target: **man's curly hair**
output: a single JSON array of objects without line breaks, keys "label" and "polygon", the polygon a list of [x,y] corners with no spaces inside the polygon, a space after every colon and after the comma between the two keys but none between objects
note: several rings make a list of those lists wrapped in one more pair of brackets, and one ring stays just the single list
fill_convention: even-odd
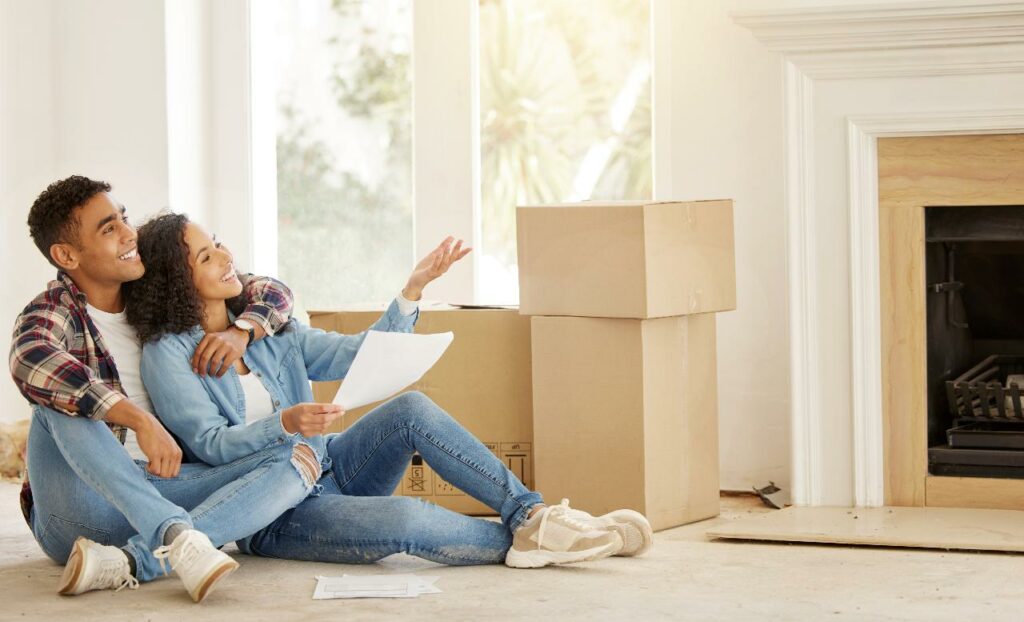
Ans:
[{"label": "man's curly hair", "polygon": [[50,246],[60,243],[77,243],[80,226],[79,220],[74,213],[75,209],[83,205],[100,192],[108,192],[112,189],[109,183],[90,179],[79,175],[74,175],[50,184],[37,198],[30,209],[27,223],[34,243],[51,264],[59,268],[50,255]]},{"label": "man's curly hair", "polygon": [[138,251],[145,266],[145,272],[142,278],[123,285],[126,301],[126,318],[135,329],[141,342],[153,341],[165,334],[185,332],[202,322],[204,315],[204,306],[192,279],[192,271],[188,261],[188,247],[185,241],[185,228],[190,219],[184,214],[167,213],[156,216],[138,228]]}]

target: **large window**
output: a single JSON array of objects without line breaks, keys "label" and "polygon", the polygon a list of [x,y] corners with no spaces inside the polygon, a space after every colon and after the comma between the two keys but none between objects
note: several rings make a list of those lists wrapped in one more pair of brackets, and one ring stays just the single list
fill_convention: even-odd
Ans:
[{"label": "large window", "polygon": [[402,286],[412,264],[413,235],[411,173],[411,0],[275,0],[276,33],[278,238],[280,277],[296,291],[299,310],[323,309],[356,302],[388,302]]},{"label": "large window", "polygon": [[[276,133],[278,274],[296,292],[299,311],[364,302],[386,302],[402,285],[414,261],[414,239],[429,251],[439,230],[475,236],[476,278],[455,281],[457,286],[427,291],[457,301],[518,302],[515,226],[515,206],[543,202],[651,198],[652,190],[651,6],[649,0],[476,0],[477,5],[460,0],[263,0],[251,6],[274,14],[255,41],[260,72],[273,68],[276,98]],[[412,142],[414,118],[425,136],[452,136],[451,144],[419,145],[416,152],[438,174],[412,180]],[[464,71],[462,61],[477,53],[479,85],[467,78],[453,87],[450,71]],[[479,155],[479,176],[467,183],[469,163]],[[446,115],[438,111],[469,111],[479,101],[477,124],[463,112]],[[412,64],[414,23],[420,52],[418,64]],[[253,227],[272,227],[272,219],[263,219]],[[272,38],[273,54],[261,46]]]},{"label": "large window", "polygon": [[642,0],[480,0],[479,13],[482,255],[480,259],[481,301],[517,301],[515,210],[516,205],[595,199],[649,199],[652,194],[650,3]]}]

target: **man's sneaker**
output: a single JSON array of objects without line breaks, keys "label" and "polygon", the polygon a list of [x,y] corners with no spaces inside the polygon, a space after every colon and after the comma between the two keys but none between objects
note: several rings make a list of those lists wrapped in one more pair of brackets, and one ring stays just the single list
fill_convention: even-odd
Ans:
[{"label": "man's sneaker", "polygon": [[[596,529],[607,530],[611,529],[619,532],[623,542],[622,549],[613,554],[619,556],[636,556],[643,555],[651,548],[653,541],[653,531],[649,522],[641,513],[627,509],[616,510],[598,517],[595,517],[584,511],[570,508],[568,512],[570,516]],[[561,504],[568,507],[568,499],[563,499]]]},{"label": "man's sneaker", "polygon": [[182,581],[194,602],[201,602],[211,592],[218,581],[225,577],[238,568],[238,563],[226,554],[214,547],[208,537],[202,532],[192,529],[187,529],[177,536],[170,545],[165,545],[153,551],[154,557],[161,560],[168,560],[171,567]]},{"label": "man's sneaker", "polygon": [[131,573],[128,559],[124,551],[116,547],[103,545],[80,536],[74,543],[62,576],[59,593],[65,595],[76,595],[93,590],[112,589],[119,591],[124,588],[137,589],[140,584]]},{"label": "man's sneaker", "polygon": [[560,564],[594,560],[612,555],[623,547],[622,538],[617,530],[596,529],[572,516],[567,502],[561,505],[544,507],[527,520],[514,532],[512,545],[506,556],[505,565],[516,568],[536,568],[554,564]]}]

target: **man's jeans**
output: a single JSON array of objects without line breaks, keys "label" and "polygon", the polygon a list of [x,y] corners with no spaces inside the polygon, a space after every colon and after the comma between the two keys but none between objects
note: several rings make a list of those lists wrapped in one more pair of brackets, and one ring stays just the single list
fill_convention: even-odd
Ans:
[{"label": "man's jeans", "polygon": [[[243,552],[277,558],[346,563],[369,563],[399,551],[449,565],[500,563],[511,545],[511,532],[525,520],[531,507],[543,501],[539,494],[530,491],[491,451],[422,393],[410,391],[369,412],[344,433],[328,435],[320,495],[311,496],[264,529],[238,543]],[[415,497],[390,496],[403,476],[414,452],[418,452],[440,477],[500,513],[503,523],[461,515]]]},{"label": "man's jeans", "polygon": [[165,573],[151,551],[163,544],[164,531],[173,523],[185,523],[205,533],[216,547],[248,535],[265,526],[306,497],[311,490],[291,460],[296,443],[291,436],[276,445],[218,468],[202,464],[182,464],[178,477],[162,479],[145,471],[146,463],[134,461],[103,422],[69,416],[41,407],[35,407],[28,442],[28,465],[34,501],[31,517],[32,532],[46,554],[59,563],[65,563],[75,540],[81,535],[102,544],[120,546],[135,559],[139,581],[148,581]]}]

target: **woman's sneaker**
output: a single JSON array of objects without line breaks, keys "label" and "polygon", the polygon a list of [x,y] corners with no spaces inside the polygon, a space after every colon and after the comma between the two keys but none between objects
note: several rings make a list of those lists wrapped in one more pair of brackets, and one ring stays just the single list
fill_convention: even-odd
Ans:
[{"label": "woman's sneaker", "polygon": [[537,568],[553,564],[561,564],[593,560],[609,556],[622,549],[623,543],[619,531],[595,528],[572,516],[567,502],[556,506],[546,506],[522,523],[513,535],[513,541],[505,560],[506,565],[515,568]]},{"label": "woman's sneaker", "polygon": [[137,589],[140,584],[131,573],[128,559],[124,551],[116,547],[99,544],[80,536],[74,543],[62,576],[59,593],[63,595],[78,595],[92,590],[113,589],[119,591],[124,588]]},{"label": "woman's sneaker", "polygon": [[192,529],[186,529],[170,543],[157,549],[152,553],[157,559],[169,561],[171,567],[182,581],[194,602],[200,602],[213,591],[214,586],[222,579],[239,567],[238,563],[226,554],[214,547],[208,537],[202,532]]},{"label": "woman's sneaker", "polygon": [[[567,513],[576,519],[596,529],[618,531],[623,541],[622,549],[613,554],[619,556],[636,556],[643,555],[651,548],[653,541],[653,531],[649,522],[641,513],[627,509],[621,509],[596,517],[582,510],[569,508]],[[561,505],[568,507],[568,500],[563,498]]]}]

